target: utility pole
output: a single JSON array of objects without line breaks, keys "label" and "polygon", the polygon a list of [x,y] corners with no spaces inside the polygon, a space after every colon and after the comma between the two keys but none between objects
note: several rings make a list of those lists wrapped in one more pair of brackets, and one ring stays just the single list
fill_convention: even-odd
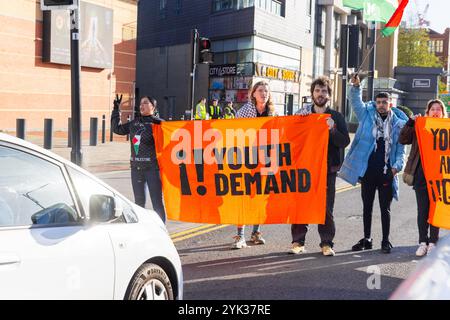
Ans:
[{"label": "utility pole", "polygon": [[80,91],[80,74],[79,49],[79,9],[77,8],[70,11],[70,20],[71,30],[70,34],[71,40],[71,106],[72,132],[72,140],[71,161],[81,167],[82,161],[81,138],[81,114]]},{"label": "utility pole", "polygon": [[191,64],[190,85],[190,91],[189,95],[190,99],[191,115],[191,120],[195,119],[194,118],[195,98],[195,79],[197,63],[198,47],[197,49],[198,43],[199,34],[197,29],[193,29],[192,31],[191,38],[192,60]]}]

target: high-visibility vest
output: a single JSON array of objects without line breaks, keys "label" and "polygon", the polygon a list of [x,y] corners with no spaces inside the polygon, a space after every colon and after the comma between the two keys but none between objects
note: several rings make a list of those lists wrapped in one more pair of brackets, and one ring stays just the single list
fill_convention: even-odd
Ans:
[{"label": "high-visibility vest", "polygon": [[229,107],[225,107],[224,112],[224,119],[234,119],[235,117],[232,111]]},{"label": "high-visibility vest", "polygon": [[211,117],[215,116],[220,117],[220,107],[219,105],[215,106],[215,107],[211,105],[209,108],[210,108],[210,113]]},{"label": "high-visibility vest", "polygon": [[195,119],[205,120],[206,118],[206,106],[203,104],[199,103],[196,105],[195,114]]}]

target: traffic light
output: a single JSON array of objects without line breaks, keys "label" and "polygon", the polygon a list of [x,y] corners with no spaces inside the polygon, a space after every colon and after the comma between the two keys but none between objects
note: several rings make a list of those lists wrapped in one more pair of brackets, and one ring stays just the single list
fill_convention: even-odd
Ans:
[{"label": "traffic light", "polygon": [[69,10],[73,10],[78,8],[78,0],[41,0],[41,10],[62,10],[64,9]]},{"label": "traffic light", "polygon": [[198,43],[198,62],[201,63],[205,64],[209,64],[213,63],[213,53],[210,51],[211,47],[211,42],[209,38],[200,37]]}]

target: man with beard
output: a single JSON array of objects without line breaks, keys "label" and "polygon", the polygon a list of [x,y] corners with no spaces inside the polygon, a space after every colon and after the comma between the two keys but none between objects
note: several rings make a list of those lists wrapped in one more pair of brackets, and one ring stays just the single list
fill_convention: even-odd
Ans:
[{"label": "man with beard", "polygon": [[381,213],[382,233],[381,252],[390,254],[392,245],[389,241],[390,221],[390,208],[393,198],[398,199],[398,190],[399,186],[397,173],[401,171],[404,164],[405,148],[399,141],[400,132],[408,118],[403,112],[396,108],[391,107],[389,94],[384,92],[378,93],[375,98],[375,102],[371,101],[366,103],[362,101],[359,76],[355,75],[351,81],[352,85],[349,91],[349,102],[358,120],[359,125],[350,149],[345,158],[338,176],[355,186],[358,180],[361,184],[361,195],[363,203],[363,215],[364,237],[352,247],[353,251],[372,249],[371,226],[373,205],[376,191],[378,190],[379,203]]},{"label": "man with beard", "polygon": [[[326,206],[326,213],[325,224],[317,226],[321,240],[320,246],[324,256],[334,256],[333,241],[335,234],[335,226],[333,214],[335,195],[335,185],[337,173],[342,162],[340,154],[342,149],[350,143],[350,139],[345,120],[341,113],[331,109],[329,106],[329,102],[332,92],[329,78],[325,77],[320,77],[312,82],[310,91],[312,96],[313,104],[302,107],[296,114],[304,116],[312,113],[323,114],[328,114],[332,115],[326,120],[329,128],[329,139],[327,161],[327,183]],[[292,246],[289,253],[296,254],[305,252],[305,240],[308,229],[308,224],[294,224],[291,226],[292,240]]]}]

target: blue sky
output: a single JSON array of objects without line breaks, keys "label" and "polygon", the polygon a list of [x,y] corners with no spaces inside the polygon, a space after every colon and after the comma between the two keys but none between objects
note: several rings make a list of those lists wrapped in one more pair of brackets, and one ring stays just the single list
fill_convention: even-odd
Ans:
[{"label": "blue sky", "polygon": [[408,6],[403,19],[407,21],[411,19],[411,16],[416,17],[417,7],[421,13],[424,9],[427,3],[430,5],[426,18],[431,23],[430,28],[434,30],[440,32],[444,32],[445,28],[450,27],[450,0],[409,0]]}]

